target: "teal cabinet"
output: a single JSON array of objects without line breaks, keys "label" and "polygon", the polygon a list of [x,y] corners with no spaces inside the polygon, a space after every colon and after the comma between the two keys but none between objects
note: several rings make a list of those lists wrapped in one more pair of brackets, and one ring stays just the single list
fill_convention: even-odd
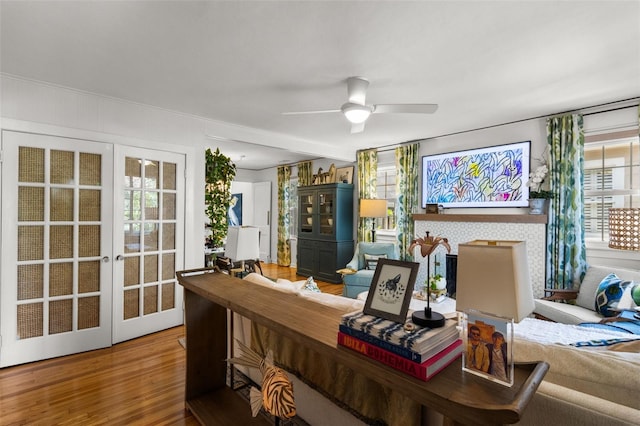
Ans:
[{"label": "teal cabinet", "polygon": [[324,281],[342,283],[341,275],[335,271],[344,267],[352,257],[354,248],[353,233],[353,185],[340,183],[298,187],[298,234],[297,273],[303,276],[313,276]]}]

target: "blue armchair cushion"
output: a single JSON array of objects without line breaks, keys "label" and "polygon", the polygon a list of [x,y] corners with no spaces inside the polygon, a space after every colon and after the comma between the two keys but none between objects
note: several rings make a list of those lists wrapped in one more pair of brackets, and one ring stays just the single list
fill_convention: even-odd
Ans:
[{"label": "blue armchair cushion", "polygon": [[344,275],[344,281],[343,296],[352,298],[356,298],[359,293],[369,290],[375,271],[375,266],[372,265],[367,269],[367,261],[376,261],[381,258],[395,259],[399,259],[397,247],[394,243],[383,243],[361,242],[357,246],[353,258],[345,267],[358,271],[354,274]]}]

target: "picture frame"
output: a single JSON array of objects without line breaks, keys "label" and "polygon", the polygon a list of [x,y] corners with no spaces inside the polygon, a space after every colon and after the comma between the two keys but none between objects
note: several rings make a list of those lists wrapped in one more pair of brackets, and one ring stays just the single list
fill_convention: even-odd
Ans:
[{"label": "picture frame", "polygon": [[425,205],[425,212],[428,214],[438,214],[438,206],[439,205],[430,203]]},{"label": "picture frame", "polygon": [[441,205],[446,208],[497,207],[528,207],[529,188],[526,184],[529,179],[531,141],[518,142],[469,150],[422,156],[422,207],[425,208],[427,204]]},{"label": "picture frame", "polygon": [[[513,319],[497,316],[474,310],[468,309],[463,312],[463,338],[466,349],[462,361],[462,369],[468,372],[505,386],[513,386],[514,380],[513,341]],[[497,344],[501,347],[496,348]]]},{"label": "picture frame", "polygon": [[419,267],[419,263],[383,258],[379,258],[377,264],[369,291],[363,310],[365,314],[387,319],[395,322],[402,323],[406,321],[409,306],[413,290]]},{"label": "picture frame", "polygon": [[347,167],[337,168],[336,173],[335,182],[338,183],[343,183],[352,184],[353,182],[353,176],[354,168],[353,166],[349,166]]},{"label": "picture frame", "polygon": [[227,213],[227,222],[229,226],[242,226],[242,211],[243,193],[238,193],[236,194],[232,194],[229,209]]}]

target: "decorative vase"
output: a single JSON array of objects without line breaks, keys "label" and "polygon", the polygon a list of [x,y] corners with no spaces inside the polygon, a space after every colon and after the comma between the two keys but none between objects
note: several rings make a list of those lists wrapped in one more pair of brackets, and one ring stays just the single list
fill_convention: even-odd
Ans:
[{"label": "decorative vase", "polygon": [[529,199],[529,213],[534,215],[538,215],[545,214],[546,212],[546,202],[547,200],[543,198],[536,198],[532,199]]}]

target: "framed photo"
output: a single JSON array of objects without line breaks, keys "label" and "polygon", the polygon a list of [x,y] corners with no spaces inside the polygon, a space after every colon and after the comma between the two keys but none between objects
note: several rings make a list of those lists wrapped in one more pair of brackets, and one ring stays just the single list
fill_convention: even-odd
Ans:
[{"label": "framed photo", "polygon": [[352,184],[353,182],[353,173],[354,169],[353,165],[348,167],[338,168],[336,171],[336,175],[335,182],[340,183],[345,183]]},{"label": "framed photo", "polygon": [[462,365],[463,370],[477,375],[506,386],[512,386],[514,382],[513,376],[514,372],[513,355],[513,320],[488,314],[473,310],[465,310],[463,323],[464,327],[463,333],[466,350]]},{"label": "framed photo", "polygon": [[376,316],[400,323],[405,322],[419,266],[419,263],[394,260],[379,257],[369,292],[363,310],[365,314]]}]

